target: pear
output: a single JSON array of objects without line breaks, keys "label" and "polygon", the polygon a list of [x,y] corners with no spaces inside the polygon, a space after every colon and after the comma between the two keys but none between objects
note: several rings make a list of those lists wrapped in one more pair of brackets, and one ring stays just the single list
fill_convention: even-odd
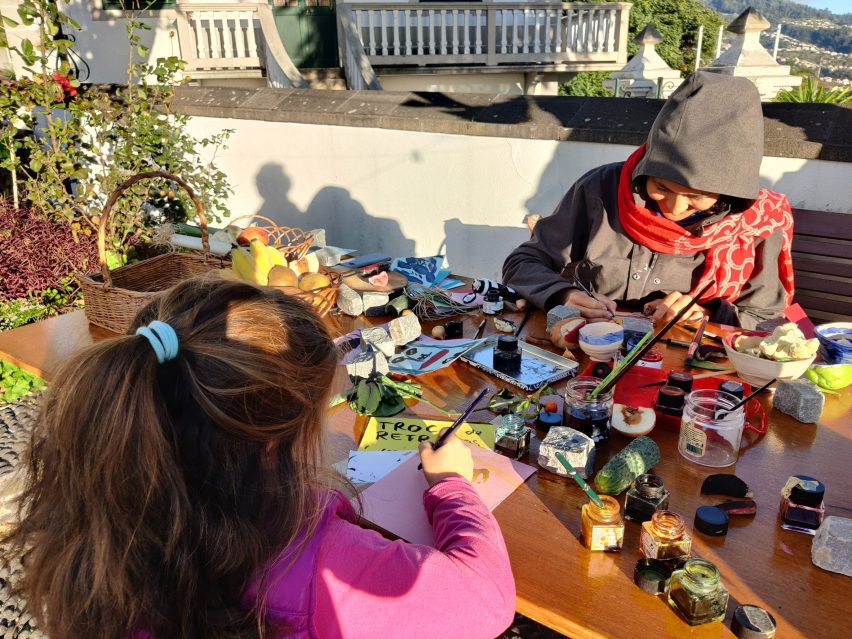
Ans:
[{"label": "pear", "polygon": [[286,266],[276,265],[271,268],[268,277],[268,285],[280,287],[296,287],[298,284],[298,277],[294,271]]},{"label": "pear", "polygon": [[301,277],[298,285],[301,290],[305,291],[309,291],[328,287],[331,283],[330,279],[325,275],[321,273],[307,273]]}]

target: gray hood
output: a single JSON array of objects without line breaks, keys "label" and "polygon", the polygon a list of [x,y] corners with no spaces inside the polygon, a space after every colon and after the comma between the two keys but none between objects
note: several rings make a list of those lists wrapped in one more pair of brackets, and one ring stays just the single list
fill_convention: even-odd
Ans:
[{"label": "gray hood", "polygon": [[634,170],[632,177],[653,176],[672,181],[702,191],[752,200],[759,196],[759,170],[763,154],[764,133],[762,108],[758,90],[749,79],[699,70],[686,77],[681,85],[667,100],[655,120],[647,140],[647,151]]}]

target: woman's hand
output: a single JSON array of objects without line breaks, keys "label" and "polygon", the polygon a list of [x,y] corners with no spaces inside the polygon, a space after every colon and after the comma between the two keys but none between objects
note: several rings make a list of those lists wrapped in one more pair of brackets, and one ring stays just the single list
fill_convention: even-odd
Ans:
[{"label": "woman's hand", "polygon": [[564,303],[579,308],[582,316],[587,319],[603,319],[610,320],[615,312],[616,308],[616,303],[605,296],[598,293],[593,293],[595,299],[593,299],[580,290],[576,289],[572,289],[566,297]]},{"label": "woman's hand", "polygon": [[[691,303],[693,298],[688,295],[676,291],[668,294],[665,298],[647,303],[644,308],[645,315],[649,315],[651,320],[655,322],[660,321],[667,322],[671,319],[686,306]],[[689,322],[700,320],[705,311],[702,307],[696,304],[688,311],[682,319],[682,321]]]},{"label": "woman's hand", "polygon": [[[455,435],[451,435],[438,450],[433,450],[431,441],[420,443],[419,450],[424,475],[430,487],[447,477],[459,476],[471,481],[473,472],[473,464],[472,455],[467,445]],[[447,429],[442,429],[442,433]]]}]

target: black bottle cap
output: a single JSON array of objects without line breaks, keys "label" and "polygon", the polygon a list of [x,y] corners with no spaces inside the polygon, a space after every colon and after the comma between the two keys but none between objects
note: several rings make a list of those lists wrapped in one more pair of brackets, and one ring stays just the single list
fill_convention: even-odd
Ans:
[{"label": "black bottle cap", "polygon": [[714,536],[721,536],[726,534],[728,529],[729,517],[724,511],[714,506],[701,506],[696,511],[694,521],[694,528],[699,531],[707,535]]},{"label": "black bottle cap", "polygon": [[732,632],[740,639],[771,639],[775,636],[776,628],[776,622],[773,616],[765,610],[757,606],[747,604],[738,606],[735,610],[732,620],[731,627]]},{"label": "black bottle cap", "polygon": [[819,481],[811,477],[802,475],[798,475],[794,478],[800,481],[791,487],[789,497],[790,501],[802,506],[817,507],[822,503],[825,491],[825,486]]},{"label": "black bottle cap", "polygon": [[609,375],[612,371],[612,367],[609,363],[605,362],[596,362],[592,368],[591,376],[603,379]]},{"label": "black bottle cap", "polygon": [[513,336],[499,336],[497,343],[497,350],[507,352],[514,352],[518,351],[518,338]]},{"label": "black bottle cap", "polygon": [[669,375],[667,379],[666,385],[682,389],[686,393],[691,392],[693,387],[693,377],[690,373],[677,371],[673,371]]},{"label": "black bottle cap", "polygon": [[663,407],[678,410],[682,410],[685,402],[685,393],[683,389],[668,385],[663,387],[658,391],[657,404]]},{"label": "black bottle cap", "polygon": [[666,584],[671,576],[671,569],[662,562],[655,559],[641,559],[637,561],[634,571],[633,580],[636,585],[644,591],[655,595],[662,594],[666,588]]},{"label": "black bottle cap", "polygon": [[445,338],[457,338],[463,336],[463,324],[462,320],[450,320],[445,325]]},{"label": "black bottle cap", "polygon": [[744,395],[744,388],[741,383],[734,381],[727,380],[719,383],[718,390],[721,391],[726,392],[733,395],[739,399],[743,399]]}]

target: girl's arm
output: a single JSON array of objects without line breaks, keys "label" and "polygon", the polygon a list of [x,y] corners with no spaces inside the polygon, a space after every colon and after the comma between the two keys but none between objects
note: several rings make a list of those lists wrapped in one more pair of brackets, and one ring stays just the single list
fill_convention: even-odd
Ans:
[{"label": "girl's arm", "polygon": [[318,556],[315,583],[313,623],[317,637],[436,639],[492,639],[508,627],[514,616],[515,588],[505,544],[496,521],[467,480],[459,476],[441,480],[424,493],[424,506],[434,531],[436,548],[386,539],[378,534],[337,517],[327,532]]}]

